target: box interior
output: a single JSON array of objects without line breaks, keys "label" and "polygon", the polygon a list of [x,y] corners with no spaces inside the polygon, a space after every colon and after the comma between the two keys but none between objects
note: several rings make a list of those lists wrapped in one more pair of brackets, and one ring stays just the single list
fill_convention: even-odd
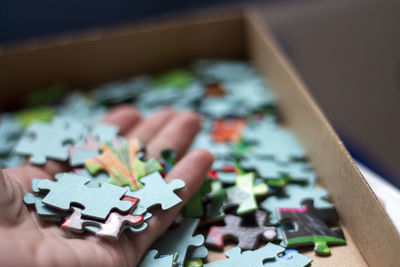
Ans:
[{"label": "box interior", "polygon": [[[313,258],[313,266],[367,266],[366,262],[373,266],[395,266],[400,260],[400,254],[396,253],[400,245],[399,235],[368,185],[357,169],[349,155],[297,75],[277,46],[273,38],[261,24],[255,12],[248,11],[244,13],[236,11],[216,16],[208,14],[192,15],[190,19],[174,22],[169,21],[137,26],[128,26],[100,31],[94,31],[27,43],[0,50],[0,107],[5,108],[18,104],[21,94],[33,89],[42,87],[57,81],[67,82],[69,87],[87,89],[103,82],[130,77],[137,74],[158,71],[187,64],[198,58],[226,58],[249,59],[263,76],[267,78],[278,97],[278,108],[284,119],[285,125],[292,129],[306,150],[311,164],[316,171],[321,183],[329,192],[330,197],[338,211],[348,244],[344,246],[333,247],[331,257],[318,257],[311,251],[304,254]],[[213,260],[225,258],[222,253],[210,252],[209,258]]]}]

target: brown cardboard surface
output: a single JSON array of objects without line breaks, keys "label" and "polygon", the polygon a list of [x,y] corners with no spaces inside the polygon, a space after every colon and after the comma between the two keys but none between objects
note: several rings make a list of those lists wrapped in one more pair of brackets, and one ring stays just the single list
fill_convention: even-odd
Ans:
[{"label": "brown cardboard surface", "polygon": [[[396,266],[400,261],[400,238],[383,209],[334,132],[294,71],[280,52],[273,39],[259,24],[255,15],[248,13],[243,17],[236,13],[220,15],[214,18],[192,16],[190,20],[142,26],[106,31],[99,34],[87,34],[54,41],[40,42],[15,49],[6,50],[0,56],[0,101],[2,105],[16,100],[19,94],[55,81],[66,81],[71,87],[86,88],[108,80],[127,77],[140,73],[154,71],[189,63],[197,58],[211,57],[228,58],[242,58],[247,55],[257,68],[270,82],[278,97],[280,110],[285,120],[285,124],[293,130],[306,149],[312,164],[338,210],[348,242],[347,246],[333,248],[331,257],[327,258],[316,257],[312,252],[306,254],[314,259],[314,266],[366,266],[365,260],[372,266]],[[211,252],[210,257],[224,257]]]},{"label": "brown cardboard surface", "polygon": [[[313,167],[316,171],[321,181],[329,191],[330,198],[334,203],[338,211],[343,224],[356,243],[362,254],[371,266],[397,266],[400,261],[400,238],[398,233],[376,197],[356,167],[352,159],[315,103],[298,76],[280,51],[272,38],[268,34],[264,34],[265,30],[260,28],[257,22],[258,16],[253,12],[247,16],[249,20],[248,35],[250,57],[261,72],[266,75],[279,97],[279,106],[284,116],[286,124],[293,129],[299,139],[306,149]],[[349,258],[338,261],[343,267]]]}]

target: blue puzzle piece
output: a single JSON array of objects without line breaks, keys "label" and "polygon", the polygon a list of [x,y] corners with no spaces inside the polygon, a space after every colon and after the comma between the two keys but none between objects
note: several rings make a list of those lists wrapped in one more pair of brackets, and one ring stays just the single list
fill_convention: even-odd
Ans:
[{"label": "blue puzzle piece", "polygon": [[74,174],[90,178],[90,180],[86,185],[87,187],[91,187],[95,188],[99,187],[105,182],[109,179],[109,175],[106,173],[101,171],[96,174],[97,175],[93,175],[86,169],[75,169],[74,172]]},{"label": "blue puzzle piece", "polygon": [[284,163],[276,161],[271,159],[261,157],[253,156],[252,156],[240,161],[240,165],[243,169],[248,170],[255,169],[262,178],[267,179],[279,179],[283,177],[283,176],[287,177],[289,181],[306,182],[308,187],[314,187],[315,183],[316,177],[315,173],[311,170],[308,164],[303,162],[294,162]]},{"label": "blue puzzle piece", "polygon": [[205,264],[204,267],[229,267],[233,266],[250,267],[264,267],[263,263],[267,260],[272,260],[279,254],[286,250],[282,247],[269,243],[263,247],[256,250],[252,250],[241,252],[241,249],[239,247],[235,247],[227,251],[225,254],[228,258],[228,259]]},{"label": "blue puzzle piece", "polygon": [[184,181],[177,179],[172,180],[168,185],[163,179],[159,172],[154,172],[140,179],[140,182],[146,185],[141,189],[134,192],[129,191],[125,194],[128,196],[134,197],[139,199],[138,207],[134,210],[134,214],[140,214],[147,210],[151,207],[155,205],[160,204],[162,209],[165,210],[169,209],[178,204],[182,201],[174,192],[175,190],[182,189],[185,185]]},{"label": "blue puzzle piece", "polygon": [[233,150],[231,145],[227,143],[217,143],[212,141],[210,137],[205,133],[201,132],[195,139],[193,143],[191,148],[192,150],[197,149],[206,149],[216,157],[218,158],[221,157],[225,157],[230,155]]},{"label": "blue puzzle piece", "polygon": [[[171,255],[177,253],[178,257],[176,263],[179,267],[183,265],[186,257],[188,247],[193,246],[200,247],[204,242],[204,236],[200,234],[195,236],[192,236],[196,229],[199,223],[199,219],[186,218],[181,221],[179,227],[174,229],[169,230],[162,236],[156,241],[152,244],[151,249],[157,249],[162,255]],[[204,253],[204,251],[199,251],[200,254]]]},{"label": "blue puzzle piece", "polygon": [[68,146],[77,143],[87,132],[86,127],[80,123],[76,121],[61,119],[55,119],[52,123],[34,122],[30,125],[25,133],[15,148],[17,154],[30,156],[30,162],[33,164],[41,165],[45,163],[47,158],[49,158],[64,161],[68,159]]},{"label": "blue puzzle piece", "polygon": [[329,208],[334,206],[332,204],[324,200],[328,195],[325,189],[319,188],[315,188],[305,187],[297,185],[289,185],[284,188],[285,196],[271,196],[265,199],[260,205],[263,209],[270,212],[270,223],[277,223],[278,221],[276,212],[276,208],[284,207],[285,208],[300,208],[304,205],[301,204],[303,200],[310,199],[314,200],[314,206],[317,208]]},{"label": "blue puzzle piece", "polygon": [[151,250],[147,252],[146,253],[139,264],[138,267],[173,267],[174,265],[174,259],[173,255],[170,255],[162,257],[158,257],[159,253],[155,250]]},{"label": "blue puzzle piece", "polygon": [[100,142],[100,143],[114,140],[117,136],[119,129],[117,126],[110,124],[102,122],[95,125],[92,130],[90,135],[93,136],[96,140]]},{"label": "blue puzzle piece", "polygon": [[64,173],[57,181],[45,180],[41,180],[38,186],[39,190],[50,190],[50,191],[43,200],[43,203],[64,210],[69,210],[72,204],[78,204],[84,207],[82,214],[86,216],[104,220],[113,208],[124,212],[128,211],[131,207],[132,203],[128,201],[120,201],[128,189],[117,186],[107,183],[102,184],[102,186],[98,188],[90,188],[85,185],[90,182],[90,178],[68,173]]},{"label": "blue puzzle piece", "polygon": [[49,207],[42,202],[44,195],[35,195],[31,193],[26,193],[24,196],[24,203],[28,205],[35,205],[35,208],[38,215],[44,218],[51,218],[57,221],[61,221],[64,218],[70,215],[70,212],[66,211],[64,211]]},{"label": "blue puzzle piece", "polygon": [[286,163],[294,159],[305,159],[305,153],[303,149],[293,134],[289,131],[285,129],[275,125],[270,122],[264,122],[261,124],[256,126],[252,130],[251,128],[243,130],[243,136],[244,140],[257,143],[251,147],[250,153],[257,156],[274,158],[275,160]]}]

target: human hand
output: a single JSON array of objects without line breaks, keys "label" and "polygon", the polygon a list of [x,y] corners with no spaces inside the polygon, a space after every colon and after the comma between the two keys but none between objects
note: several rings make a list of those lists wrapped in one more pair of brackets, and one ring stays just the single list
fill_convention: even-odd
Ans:
[{"label": "human hand", "polygon": [[31,178],[52,179],[56,173],[68,171],[68,166],[59,162],[48,160],[44,166],[34,166],[29,164],[22,167],[0,170],[0,266],[134,266],[138,264],[141,258],[151,244],[166,230],[182,207],[199,188],[213,161],[213,157],[209,152],[202,150],[193,151],[183,156],[200,128],[200,119],[196,114],[188,112],[180,113],[171,109],[163,109],[147,120],[141,119],[139,111],[129,106],[120,106],[110,111],[102,120],[120,127],[120,134],[126,137],[136,136],[146,145],[148,157],[159,157],[162,149],[173,149],[177,154],[179,161],[164,179],[168,182],[175,178],[181,178],[186,184],[185,188],[179,190],[175,193],[184,201],[170,210],[162,211],[158,206],[149,210],[153,215],[151,219],[147,221],[148,225],[147,229],[140,233],[134,234],[126,230],[117,242],[113,242],[90,235],[82,235],[78,237],[69,235],[56,224],[41,221],[34,210],[28,208],[23,201],[24,194],[31,191]]}]

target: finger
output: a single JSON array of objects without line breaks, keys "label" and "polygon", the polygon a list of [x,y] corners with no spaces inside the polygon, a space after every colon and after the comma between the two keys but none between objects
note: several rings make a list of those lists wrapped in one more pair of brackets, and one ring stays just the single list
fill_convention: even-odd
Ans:
[{"label": "finger", "polygon": [[141,119],[140,111],[132,106],[130,105],[121,105],[109,111],[103,118],[102,121],[108,123],[115,125],[119,127],[120,131],[119,130],[120,135],[125,135],[134,129],[140,123]]},{"label": "finger", "polygon": [[173,120],[161,130],[157,136],[150,142],[147,148],[147,156],[152,157],[159,158],[162,150],[167,149],[171,149],[175,151],[178,159],[183,155],[188,148],[192,142],[197,133],[200,129],[200,119],[198,115],[192,112],[186,112],[180,114],[173,118]]},{"label": "finger", "polygon": [[130,130],[127,135],[128,138],[133,137],[138,137],[144,144],[148,144],[160,131],[163,127],[167,125],[177,114],[175,110],[171,108],[164,108],[159,111],[153,116],[138,125],[137,127]]},{"label": "finger", "polygon": [[184,188],[176,191],[176,194],[183,200],[180,204],[167,211],[160,210],[158,207],[157,210],[152,210],[153,217],[148,222],[148,228],[140,234],[134,235],[132,237],[132,242],[134,242],[136,254],[140,258],[146,250],[170,225],[178,213],[186,203],[200,187],[208,171],[211,167],[214,158],[208,151],[202,150],[195,150],[187,154],[182,160],[177,163],[166,177],[166,181],[169,182],[174,179],[178,178],[183,180],[186,184]]}]

